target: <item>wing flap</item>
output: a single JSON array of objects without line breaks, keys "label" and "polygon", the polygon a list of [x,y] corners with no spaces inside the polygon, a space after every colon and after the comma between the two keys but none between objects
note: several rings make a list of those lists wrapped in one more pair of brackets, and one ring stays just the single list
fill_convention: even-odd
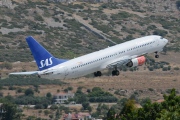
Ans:
[{"label": "wing flap", "polygon": [[121,57],[121,58],[114,61],[108,64],[106,67],[107,68],[122,67],[120,66],[125,65],[129,62],[134,58],[138,57],[138,55],[134,55],[132,56],[127,56]]},{"label": "wing flap", "polygon": [[131,61],[132,58],[128,56],[124,57],[123,57],[119,59],[114,61],[106,66],[106,68],[114,68],[115,66],[119,67],[126,64]]},{"label": "wing flap", "polygon": [[9,75],[34,75],[38,74],[38,71],[30,71],[28,72],[17,72],[9,73]]},{"label": "wing flap", "polygon": [[128,63],[130,60],[131,59],[125,59],[127,60],[123,60],[112,63],[108,65],[107,64],[107,68],[114,68],[114,66],[117,66],[118,67]]}]

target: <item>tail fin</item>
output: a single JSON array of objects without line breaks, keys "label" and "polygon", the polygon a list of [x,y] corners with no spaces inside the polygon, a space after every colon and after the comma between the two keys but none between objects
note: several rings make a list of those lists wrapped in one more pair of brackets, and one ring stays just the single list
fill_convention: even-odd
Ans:
[{"label": "tail fin", "polygon": [[33,37],[30,36],[26,38],[26,42],[27,42],[30,49],[32,53],[38,67],[40,71],[43,70],[50,68],[59,64],[68,61],[64,59],[58,59],[56,58],[47,51],[44,47],[40,45],[41,44],[37,42]]}]

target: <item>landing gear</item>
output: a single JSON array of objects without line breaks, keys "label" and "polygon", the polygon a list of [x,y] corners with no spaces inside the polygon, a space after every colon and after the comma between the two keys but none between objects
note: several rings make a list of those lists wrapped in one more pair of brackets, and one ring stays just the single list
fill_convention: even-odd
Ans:
[{"label": "landing gear", "polygon": [[94,71],[94,75],[95,77],[102,76],[102,73],[99,71],[95,72]]},{"label": "landing gear", "polygon": [[119,75],[119,71],[117,70],[113,70],[112,72],[112,76],[118,76]]},{"label": "landing gear", "polygon": [[155,54],[155,58],[159,58],[159,54],[158,56],[157,52],[155,52],[156,56]]},{"label": "landing gear", "polygon": [[159,58],[159,55],[155,55],[155,58]]}]

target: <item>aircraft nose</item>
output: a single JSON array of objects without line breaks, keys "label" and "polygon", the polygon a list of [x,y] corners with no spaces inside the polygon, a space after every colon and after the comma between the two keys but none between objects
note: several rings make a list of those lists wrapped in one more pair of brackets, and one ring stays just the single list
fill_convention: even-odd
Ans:
[{"label": "aircraft nose", "polygon": [[164,41],[167,45],[168,41],[167,38],[166,40],[165,38]]}]

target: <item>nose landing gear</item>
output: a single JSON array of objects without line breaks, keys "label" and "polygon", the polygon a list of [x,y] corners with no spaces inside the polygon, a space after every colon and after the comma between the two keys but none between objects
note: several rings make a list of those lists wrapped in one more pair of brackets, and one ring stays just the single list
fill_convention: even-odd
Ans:
[{"label": "nose landing gear", "polygon": [[155,52],[156,56],[155,54],[155,58],[159,58],[159,54],[158,56],[157,52]]}]

